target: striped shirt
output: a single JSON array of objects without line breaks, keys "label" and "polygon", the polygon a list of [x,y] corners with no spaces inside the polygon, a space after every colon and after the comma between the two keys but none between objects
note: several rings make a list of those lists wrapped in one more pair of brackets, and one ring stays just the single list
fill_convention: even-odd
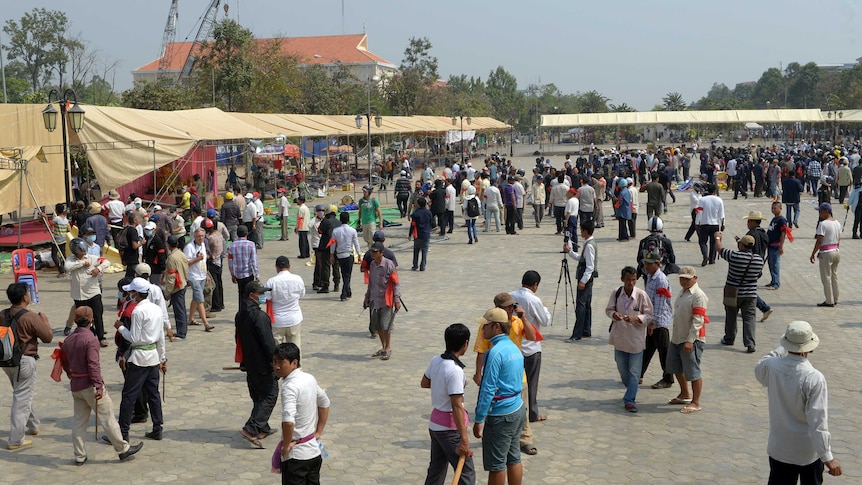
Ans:
[{"label": "striped shirt", "polygon": [[57,216],[53,218],[53,226],[52,231],[55,241],[59,244],[66,243],[66,235],[69,231],[69,223],[68,219],[64,216]]},{"label": "striped shirt", "polygon": [[245,238],[241,238],[232,243],[229,248],[229,254],[228,265],[230,274],[234,277],[238,279],[246,278],[250,276],[258,277],[259,273],[256,247],[254,243]]},{"label": "striped shirt", "polygon": [[[727,248],[723,248],[720,253],[720,257],[729,262],[726,284],[738,288],[738,298],[757,298],[757,282],[762,272],[763,264],[763,260],[759,255],[749,251],[733,251]],[[746,266],[748,269],[746,273]]]},{"label": "striped shirt", "polygon": [[[670,328],[672,316],[671,290],[669,281],[667,277],[661,270],[657,270],[655,274],[651,275],[647,275],[646,292],[653,306],[653,313],[651,322],[658,328]],[[664,288],[664,292],[659,290]]]},{"label": "striped shirt", "polygon": [[821,175],[822,171],[820,162],[816,160],[811,160],[808,165],[808,173],[809,177],[819,179]]}]

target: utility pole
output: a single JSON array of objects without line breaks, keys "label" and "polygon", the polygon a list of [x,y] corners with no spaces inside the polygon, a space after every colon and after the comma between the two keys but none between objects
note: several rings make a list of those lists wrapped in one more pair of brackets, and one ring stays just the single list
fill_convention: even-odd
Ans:
[{"label": "utility pole", "polygon": [[3,102],[5,105],[7,102],[7,94],[5,74],[5,67],[3,62],[2,39],[0,37],[0,77],[2,77]]}]

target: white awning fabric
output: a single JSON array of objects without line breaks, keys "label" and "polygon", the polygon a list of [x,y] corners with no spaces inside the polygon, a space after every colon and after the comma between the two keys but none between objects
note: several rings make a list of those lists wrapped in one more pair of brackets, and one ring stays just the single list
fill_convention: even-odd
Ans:
[{"label": "white awning fabric", "polygon": [[[567,114],[543,115],[541,121],[541,127],[599,126],[670,124],[694,125],[701,124],[723,124],[766,123],[823,122],[826,118],[819,109],[772,109],[768,110],[728,110],[706,111],[665,111]],[[847,112],[842,120],[846,120]]]}]

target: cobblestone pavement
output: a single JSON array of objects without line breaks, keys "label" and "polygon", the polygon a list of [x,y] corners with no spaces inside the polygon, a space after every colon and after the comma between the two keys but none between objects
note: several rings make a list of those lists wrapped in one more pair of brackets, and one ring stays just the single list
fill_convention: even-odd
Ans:
[{"label": "cobblestone pavement", "polygon": [[[616,243],[616,224],[606,217],[606,227],[597,231],[601,277],[595,282],[593,337],[575,345],[562,342],[574,321],[573,307],[559,287],[561,238],[553,235],[553,221],[546,218],[541,228],[535,228],[530,215],[519,236],[479,232],[479,244],[467,245],[465,230],[460,228],[446,240],[432,241],[427,272],[409,272],[411,253],[404,226],[387,229],[387,242],[400,260],[403,297],[409,311],[397,314],[391,361],[370,359],[378,344],[367,337],[367,313],[361,312],[362,278],[354,278],[355,299],[340,303],[336,292],[321,296],[310,291],[311,268],[297,258],[297,240],[267,242],[261,258],[262,277],[274,275],[274,258],[282,253],[291,257],[293,268],[310,286],[303,304],[303,368],[315,375],[332,400],[330,420],[323,438],[331,456],[323,464],[322,481],[327,484],[422,484],[428,460],[430,398],[418,383],[430,358],[443,350],[443,329],[452,322],[472,323],[491,305],[493,294],[518,288],[523,271],[535,268],[544,278],[537,293],[554,313],[553,327],[546,329],[538,404],[549,421],[533,425],[538,455],[524,457],[525,483],[702,483],[721,484],[764,483],[768,474],[766,450],[768,423],[767,396],[752,374],[758,357],[775,347],[788,321],[799,318],[811,322],[822,342],[810,361],[828,377],[832,447],[847,476],[828,483],[862,482],[862,419],[853,412],[853,400],[861,398],[862,366],[858,365],[861,299],[851,276],[861,269],[858,245],[845,230],[840,272],[842,297],[836,309],[815,307],[823,298],[817,267],[808,262],[817,215],[809,198],[804,204],[795,243],[788,245],[782,263],[782,289],[761,293],[775,310],[767,322],[757,324],[757,353],[748,355],[741,346],[721,347],[724,313],[720,297],[726,271],[725,262],[700,269],[700,283],[711,299],[703,364],[704,382],[703,411],[685,416],[666,403],[678,389],[654,390],[648,386],[661,377],[656,357],[638,396],[639,414],[624,413],[620,384],[602,310],[610,292],[617,287],[620,267],[634,263],[637,242]],[[119,463],[111,448],[95,442],[91,426],[86,466],[74,467],[71,442],[72,403],[66,378],[59,384],[49,379],[52,362],[48,357],[56,344],[41,345],[35,408],[43,423],[32,447],[12,453],[0,448],[4,469],[0,483],[162,483],[276,483],[280,478],[269,473],[269,457],[279,437],[266,439],[266,450],[252,450],[238,433],[252,408],[242,373],[221,368],[233,364],[233,318],[237,304],[235,286],[226,283],[227,309],[211,320],[217,327],[213,334],[191,326],[188,341],[168,344],[169,369],[166,386],[164,441],[156,442],[143,437],[150,424],[132,425],[131,440],[145,439],[144,450],[126,463]],[[665,216],[665,230],[674,241],[679,264],[698,264],[701,259],[697,244],[681,241],[689,222],[688,194],[681,194]],[[48,314],[58,340],[70,304],[68,281],[43,272],[40,284],[42,303],[35,308]],[[746,229],[742,217],[754,208],[769,214],[768,199],[731,200],[724,194],[728,214],[726,235],[743,235]],[[122,380],[110,348],[101,352],[104,375],[118,412]],[[10,394],[8,384],[0,392],[0,429],[8,429]],[[467,406],[472,415],[477,389],[468,379]],[[104,287],[113,289],[120,275],[108,275]],[[477,467],[481,468],[481,445],[474,439]],[[473,374],[474,355],[466,355],[468,377]],[[646,236],[644,216],[638,222],[638,238]],[[276,427],[280,417],[278,406],[270,421]],[[382,197],[384,204],[395,204],[391,195]],[[113,291],[104,297],[110,310]],[[518,161],[528,169],[530,156]],[[5,287],[11,277],[5,274],[0,280]],[[672,278],[675,295],[679,284]]]}]

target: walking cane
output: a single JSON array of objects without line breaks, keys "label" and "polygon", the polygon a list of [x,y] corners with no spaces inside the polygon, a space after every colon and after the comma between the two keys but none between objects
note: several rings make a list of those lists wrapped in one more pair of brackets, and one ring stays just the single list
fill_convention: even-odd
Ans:
[{"label": "walking cane", "polygon": [[95,413],[95,438],[97,442],[99,440],[98,427],[98,399],[99,401],[98,397],[95,401],[94,411]]},{"label": "walking cane", "polygon": [[458,462],[452,483],[452,485],[457,485],[460,479],[466,459],[466,455],[461,455]]}]

